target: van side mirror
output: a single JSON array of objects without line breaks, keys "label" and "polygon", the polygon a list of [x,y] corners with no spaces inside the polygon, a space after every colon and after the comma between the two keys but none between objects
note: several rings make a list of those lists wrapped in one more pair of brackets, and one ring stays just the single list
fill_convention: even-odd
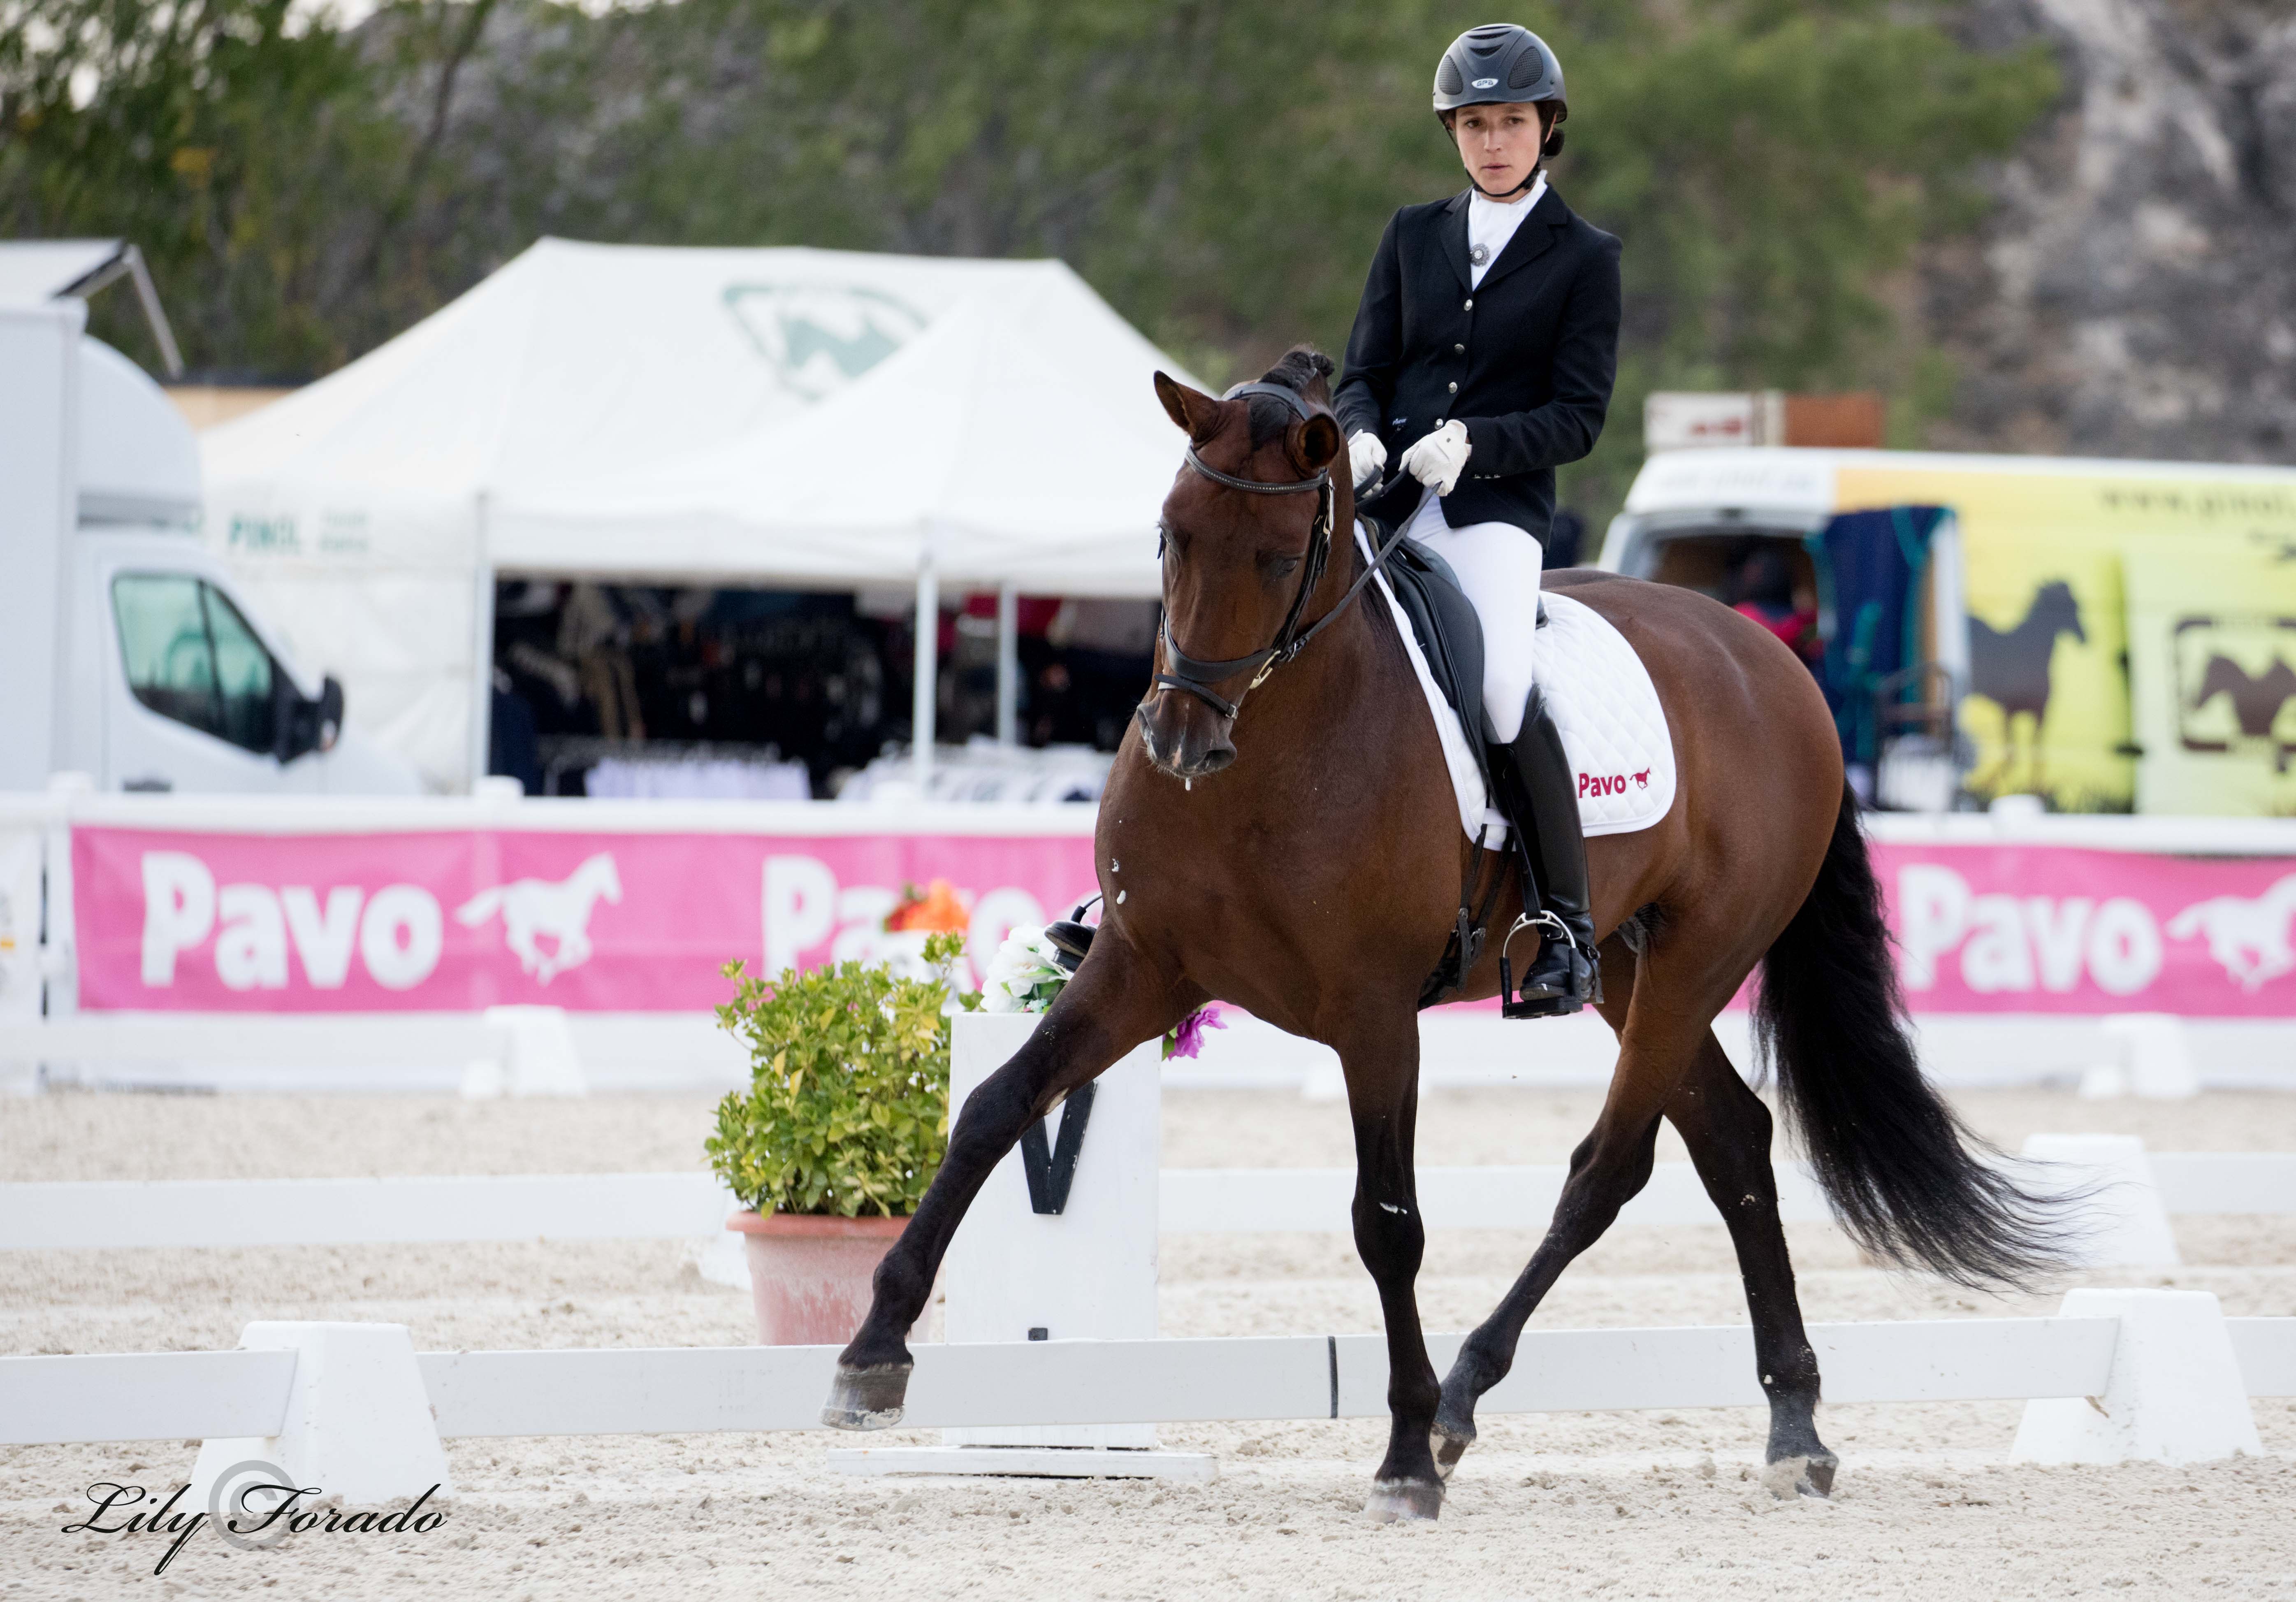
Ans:
[{"label": "van side mirror", "polygon": [[282,687],[278,740],[275,754],[279,761],[286,764],[313,752],[325,752],[337,744],[343,723],[344,693],[339,681],[331,675],[324,678],[319,697],[307,700],[295,693],[283,672],[276,679]]},{"label": "van side mirror", "polygon": [[331,751],[339,741],[343,724],[345,696],[340,682],[332,675],[324,676],[321,695],[316,703],[317,726],[316,748],[322,752]]}]

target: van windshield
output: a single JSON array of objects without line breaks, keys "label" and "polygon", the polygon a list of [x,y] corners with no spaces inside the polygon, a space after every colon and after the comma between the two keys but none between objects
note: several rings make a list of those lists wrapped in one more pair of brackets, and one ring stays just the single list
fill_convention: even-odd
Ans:
[{"label": "van windshield", "polygon": [[273,660],[238,611],[220,591],[192,576],[179,573],[126,573],[113,579],[112,598],[127,682],[138,702],[165,717],[257,753],[271,755],[275,748],[276,719]]}]

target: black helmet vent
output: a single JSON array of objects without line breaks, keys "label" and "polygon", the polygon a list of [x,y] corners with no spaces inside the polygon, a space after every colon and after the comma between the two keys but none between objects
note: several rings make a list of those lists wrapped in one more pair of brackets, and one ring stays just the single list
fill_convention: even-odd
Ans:
[{"label": "black helmet vent", "polygon": [[1437,80],[1439,92],[1447,95],[1460,94],[1464,87],[1464,80],[1455,62],[1447,55],[1440,64]]},{"label": "black helmet vent", "polygon": [[1535,46],[1522,51],[1515,61],[1508,79],[1510,87],[1519,89],[1533,84],[1545,75],[1546,64],[1541,53]]}]

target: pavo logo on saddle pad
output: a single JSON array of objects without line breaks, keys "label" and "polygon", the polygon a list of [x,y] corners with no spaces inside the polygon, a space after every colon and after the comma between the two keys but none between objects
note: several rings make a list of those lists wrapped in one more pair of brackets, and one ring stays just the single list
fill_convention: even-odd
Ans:
[{"label": "pavo logo on saddle pad", "polygon": [[1590,775],[1582,771],[1578,776],[1578,794],[1582,799],[1590,796],[1607,796],[1625,793],[1630,783],[1636,788],[1648,789],[1652,769],[1645,768],[1634,774]]},{"label": "pavo logo on saddle pad", "polygon": [[722,293],[726,307],[773,367],[779,382],[808,401],[821,401],[871,370],[927,326],[927,317],[895,297],[876,290],[853,284],[730,284]]}]

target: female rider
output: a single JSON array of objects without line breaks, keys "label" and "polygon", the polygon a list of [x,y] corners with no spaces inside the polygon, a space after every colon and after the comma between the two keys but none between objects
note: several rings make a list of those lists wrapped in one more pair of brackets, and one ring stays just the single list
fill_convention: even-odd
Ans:
[{"label": "female rider", "polygon": [[1334,407],[1349,438],[1351,468],[1359,489],[1401,451],[1395,487],[1358,506],[1362,514],[1406,535],[1449,564],[1484,625],[1484,715],[1502,804],[1513,825],[1527,880],[1525,903],[1546,932],[1509,1015],[1536,1016],[1574,1012],[1595,997],[1594,933],[1573,770],[1533,679],[1534,619],[1545,539],[1554,521],[1555,466],[1587,456],[1599,436],[1612,387],[1620,308],[1620,242],[1578,218],[1549,185],[1542,161],[1561,151],[1567,109],[1560,62],[1538,36],[1511,24],[1469,30],[1447,48],[1436,72],[1433,108],[1456,144],[1472,187],[1453,198],[1401,209],[1382,234],[1349,340]]}]

